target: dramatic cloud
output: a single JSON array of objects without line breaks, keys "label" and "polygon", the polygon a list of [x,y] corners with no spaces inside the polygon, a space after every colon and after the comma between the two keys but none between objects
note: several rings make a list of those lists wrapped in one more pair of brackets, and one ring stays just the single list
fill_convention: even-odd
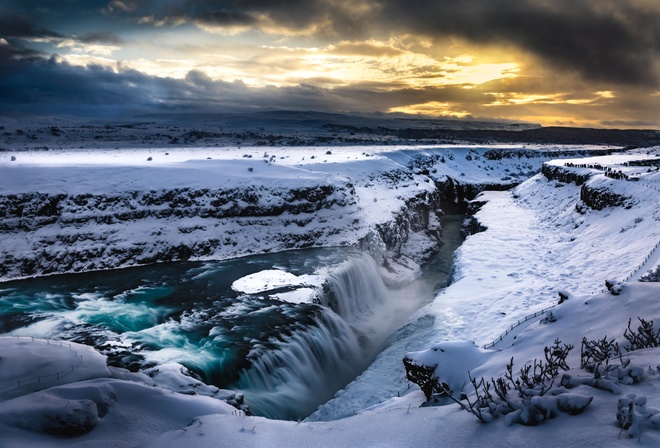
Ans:
[{"label": "dramatic cloud", "polygon": [[263,0],[69,0],[60,2],[7,0],[0,5],[0,98],[4,110],[45,110],[107,114],[146,109],[176,108],[214,110],[290,109],[300,110],[422,113],[441,116],[505,118],[551,124],[574,124],[596,126],[660,126],[660,2],[653,0]]},{"label": "dramatic cloud", "polygon": [[58,38],[63,37],[62,35],[39,25],[29,18],[21,15],[8,15],[0,14],[0,34],[6,38]]},{"label": "dramatic cloud", "polygon": [[544,1],[540,0],[443,0],[432,2],[416,0],[389,0],[384,3],[383,16],[391,19],[390,23],[434,37],[453,35],[481,44],[506,43],[517,46],[562,69],[578,72],[587,79],[617,83],[650,85],[657,86],[659,81],[658,62],[660,54],[660,3],[651,1],[565,0]]},{"label": "dramatic cloud", "polygon": [[89,44],[114,45],[118,45],[122,43],[121,39],[113,33],[108,31],[103,32],[96,32],[86,33],[75,37],[76,40],[82,43]]}]

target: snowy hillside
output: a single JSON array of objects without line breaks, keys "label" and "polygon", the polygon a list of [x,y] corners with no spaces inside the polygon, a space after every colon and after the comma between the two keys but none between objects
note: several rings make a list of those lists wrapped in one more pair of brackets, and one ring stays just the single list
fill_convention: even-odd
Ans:
[{"label": "snowy hillside", "polygon": [[[189,257],[232,257],[250,251],[281,250],[298,234],[303,244],[364,246],[385,267],[388,259],[422,261],[438,240],[436,208],[460,208],[461,201],[489,188],[501,190],[519,184],[510,191],[485,191],[473,201],[475,228],[483,231],[470,235],[455,253],[451,283],[391,336],[386,347],[366,371],[304,422],[290,422],[247,416],[221,400],[228,392],[201,385],[170,366],[158,377],[105,367],[102,356],[75,344],[12,337],[0,339],[0,447],[104,446],[189,447],[226,446],[498,446],[624,446],[633,441],[638,446],[658,446],[660,435],[660,347],[626,351],[629,318],[634,333],[642,318],[660,328],[659,283],[636,281],[660,267],[660,175],[657,170],[658,148],[607,156],[596,148],[421,147],[417,148],[310,148],[267,150],[258,147],[238,152],[222,148],[178,151],[42,152],[6,153],[0,165],[3,212],[2,246],[6,279],[28,274],[19,267],[37,250],[59,255],[49,272],[136,264],[141,258],[106,257],[106,245],[157,249],[159,243],[188,244],[226,234],[238,240]],[[407,381],[403,359],[432,385],[446,383],[456,398],[477,399],[468,378],[502,378],[512,357],[515,371],[544,357],[544,349],[557,339],[574,347],[566,357],[568,371],[560,371],[546,396],[531,387],[526,402],[510,392],[515,409],[487,411],[495,419],[486,424],[432,387],[430,403],[417,384]],[[606,336],[618,340],[622,354],[609,359],[607,372],[581,365],[581,339],[600,340]],[[240,191],[230,200],[238,208],[229,215],[213,216],[208,203],[233,188]],[[55,213],[22,211],[38,195],[59,196]],[[250,189],[260,192],[252,203],[271,211],[264,216],[240,216],[251,204],[240,196]],[[69,254],[77,263],[83,250],[94,247],[83,264],[59,264]],[[159,203],[153,199],[174,191],[178,194]],[[539,426],[526,426],[527,415],[534,415]],[[131,209],[134,214],[123,220],[117,218]],[[587,402],[581,414],[575,408]],[[176,394],[180,389],[196,395]]]},{"label": "snowy hillside", "polygon": [[0,229],[0,278],[13,278],[63,272],[77,272],[166,261],[197,259],[218,259],[305,247],[357,245],[369,251],[382,265],[385,255],[392,261],[411,259],[418,263],[426,261],[437,248],[440,236],[437,213],[461,211],[463,200],[486,188],[509,188],[540,170],[543,161],[554,157],[607,152],[595,147],[541,147],[527,150],[520,147],[443,147],[435,148],[380,147],[251,149],[217,148],[81,151],[7,152],[0,159],[0,208],[3,218]]}]

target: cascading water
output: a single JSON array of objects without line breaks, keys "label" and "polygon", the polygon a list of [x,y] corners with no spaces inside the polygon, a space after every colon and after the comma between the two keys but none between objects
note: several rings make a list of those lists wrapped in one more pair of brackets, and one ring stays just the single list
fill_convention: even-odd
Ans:
[{"label": "cascading water", "polygon": [[284,419],[301,418],[310,414],[320,404],[331,398],[335,392],[344,386],[354,377],[359,366],[365,367],[365,358],[354,333],[339,316],[324,309],[316,320],[316,326],[285,337],[276,349],[268,351],[254,357],[251,367],[242,372],[240,378],[234,385],[236,389],[246,393],[246,403],[255,414]]},{"label": "cascading water", "polygon": [[[4,283],[0,291],[0,333],[71,340],[90,344],[107,353],[111,363],[133,369],[172,362],[182,363],[209,384],[244,392],[249,408],[256,414],[274,418],[295,419],[306,417],[364,370],[383,347],[388,336],[432,296],[429,291],[390,291],[384,284],[372,257],[350,248],[325,248],[261,255],[226,261],[173,263],[110,271],[56,276]],[[264,273],[281,272],[300,280],[298,284],[271,283],[267,288],[250,288],[242,292],[234,288],[235,281]],[[290,300],[291,294],[306,295],[305,300]],[[325,280],[315,284],[309,283],[313,277]]]},{"label": "cascading water", "polygon": [[233,387],[245,393],[247,405],[258,414],[280,418],[301,418],[307,416],[349,382],[372,361],[384,335],[393,329],[380,325],[371,325],[374,316],[391,295],[384,283],[372,258],[365,254],[356,254],[336,267],[330,269],[320,295],[321,306],[316,314],[314,326],[286,337],[278,344],[277,349],[253,356],[251,367],[243,371],[239,380]]},{"label": "cascading water", "polygon": [[[41,337],[66,339],[91,344],[108,354],[111,363],[133,369],[176,361],[197,373],[206,382],[219,387],[242,390],[252,411],[263,416],[291,419],[305,417],[363,370],[373,358],[386,327],[374,320],[388,301],[389,293],[378,273],[378,268],[369,256],[350,248],[328,248],[257,256],[221,262],[195,263],[174,263],[113,271],[66,275],[5,283],[0,293],[0,332]],[[232,289],[234,281],[265,272],[280,272],[301,280],[301,285],[272,285],[268,288],[245,293]],[[316,299],[291,303],[280,298],[302,290],[312,292]],[[313,276],[326,281],[312,285],[306,284]]]},{"label": "cascading water", "polygon": [[321,298],[321,303],[334,311],[349,323],[361,322],[366,314],[372,313],[378,306],[382,305],[389,293],[379,273],[378,268],[372,258],[365,253],[359,256],[352,258],[330,272],[326,281]]}]

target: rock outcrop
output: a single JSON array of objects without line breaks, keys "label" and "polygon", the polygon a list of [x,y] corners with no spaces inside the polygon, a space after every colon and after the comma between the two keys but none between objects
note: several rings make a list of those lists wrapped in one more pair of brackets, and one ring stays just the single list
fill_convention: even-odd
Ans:
[{"label": "rock outcrop", "polygon": [[[318,241],[331,240],[336,244],[342,243],[341,231],[357,219],[355,190],[350,182],[319,185],[305,188],[273,188],[261,186],[239,189],[195,189],[183,188],[155,191],[130,191],[120,195],[86,194],[80,195],[29,193],[0,196],[0,232],[6,237],[0,257],[0,277],[10,278],[66,272],[75,272],[207,257],[224,258],[258,252],[318,246]],[[333,214],[329,210],[346,211]]]}]

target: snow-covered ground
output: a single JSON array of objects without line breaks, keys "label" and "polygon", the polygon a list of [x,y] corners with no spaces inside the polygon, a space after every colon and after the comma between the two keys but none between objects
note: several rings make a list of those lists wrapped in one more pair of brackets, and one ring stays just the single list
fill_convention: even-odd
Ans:
[{"label": "snow-covered ground", "polygon": [[[583,384],[562,393],[594,397],[584,412],[573,417],[563,413],[537,426],[508,425],[505,417],[483,425],[477,418],[449,401],[445,406],[419,407],[426,399],[416,385],[406,382],[403,366],[386,348],[371,368],[319,411],[324,418],[351,416],[333,421],[286,422],[248,416],[209,396],[184,396],[158,386],[147,376],[104,367],[99,355],[87,352],[79,358],[72,352],[85,350],[42,341],[12,338],[0,340],[0,447],[71,446],[99,447],[104,446],[194,447],[227,446],[449,446],[623,446],[631,433],[637,446],[660,445],[659,415],[660,401],[660,349],[646,349],[623,355],[644,372],[633,380],[615,380],[615,394]],[[573,378],[593,378],[593,374],[580,368],[580,343],[583,336],[589,339],[615,338],[624,346],[623,334],[629,319],[643,318],[660,324],[660,288],[657,283],[625,282],[619,295],[603,292],[605,279],[635,279],[660,265],[660,176],[657,171],[635,168],[639,181],[612,179],[596,168],[583,186],[549,179],[539,173],[509,192],[486,192],[478,199],[487,202],[474,217],[488,230],[469,236],[456,253],[452,284],[420,311],[394,336],[425,365],[437,364],[436,374],[448,376],[454,391],[474,392],[466,382],[468,369],[474,377],[500,377],[513,356],[515,369],[543,357],[543,346],[550,346],[556,338],[575,347],[567,358]],[[301,170],[320,175],[354,180],[406,166],[419,155],[434,155],[433,162],[419,169],[410,182],[395,182],[393,192],[386,183],[355,182],[363,215],[373,223],[399,207],[407,189],[434,188],[428,179],[463,178],[473,184],[522,179],[538,169],[547,157],[488,159],[483,148],[397,148],[386,152],[361,148],[280,150],[283,157],[261,169]],[[16,161],[2,160],[2,173],[21,173],[2,183],[2,191],[18,192],[31,184],[23,178],[63,163],[82,176],[90,169],[76,153],[19,153]],[[624,431],[617,423],[617,403],[628,404],[628,393],[647,398],[632,405],[642,429],[640,438],[634,427]],[[579,198],[584,188],[626,198],[621,205],[594,209]],[[528,320],[499,340],[501,334],[528,315],[557,304],[559,291],[566,291],[569,299],[551,309],[555,322],[541,323],[541,317]],[[657,148],[640,154],[592,159],[587,163],[632,171],[623,163],[660,152]],[[132,164],[144,172],[132,178],[138,182],[160,158],[140,153]],[[73,437],[50,436],[44,433],[54,428],[89,429],[85,434]],[[17,382],[43,375],[50,381],[24,388]],[[53,185],[64,180],[50,176],[33,185]],[[32,354],[29,365],[20,360],[27,349]],[[565,160],[551,163],[567,169],[585,170],[568,166]],[[221,148],[205,157],[220,158]],[[86,382],[73,374],[85,371]],[[388,372],[399,369],[394,382]],[[493,348],[480,348],[498,339]],[[253,158],[264,154],[255,148]]]},{"label": "snow-covered ground", "polygon": [[[410,201],[427,202],[448,192],[448,201],[460,201],[468,190],[494,184],[515,185],[540,170],[543,161],[597,151],[592,147],[524,147],[516,146],[468,147],[443,146],[423,147],[190,148],[95,150],[6,151],[0,154],[0,204],[4,217],[0,225],[0,280],[51,273],[85,271],[184,259],[219,259],[312,246],[345,246],[367,241],[373,256],[378,257],[379,238],[410,232],[410,227],[426,227],[400,242],[385,242],[399,254],[419,261],[433,250],[433,237],[428,238],[438,227],[433,203],[424,224],[397,221],[421,218],[404,209]],[[380,236],[369,238],[379,228]]]}]

